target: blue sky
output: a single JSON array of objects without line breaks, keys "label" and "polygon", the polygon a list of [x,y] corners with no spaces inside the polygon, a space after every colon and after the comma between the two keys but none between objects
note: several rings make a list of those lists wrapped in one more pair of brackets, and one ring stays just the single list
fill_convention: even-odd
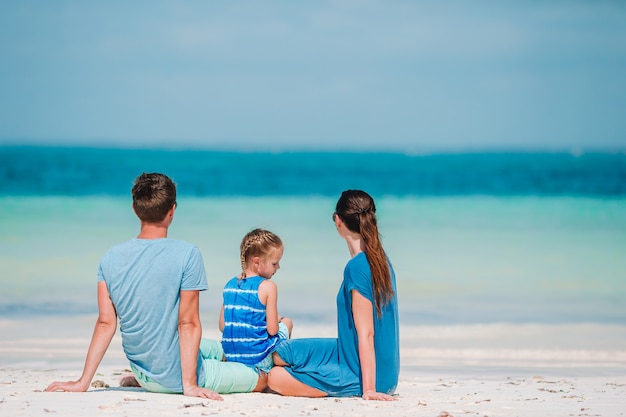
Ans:
[{"label": "blue sky", "polygon": [[615,1],[247,1],[23,1],[0,1],[0,144],[26,143],[168,147],[232,148],[258,150],[307,149],[379,149],[409,151],[528,148],[561,149],[626,149],[626,3]]}]

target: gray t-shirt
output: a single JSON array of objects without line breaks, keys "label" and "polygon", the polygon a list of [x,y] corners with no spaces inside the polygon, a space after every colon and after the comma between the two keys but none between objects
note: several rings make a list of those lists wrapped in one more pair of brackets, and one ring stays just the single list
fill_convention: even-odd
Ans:
[{"label": "gray t-shirt", "polygon": [[[133,239],[113,247],[102,258],[98,271],[98,281],[105,281],[119,320],[124,352],[131,363],[152,380],[175,392],[182,392],[182,377],[178,329],[180,290],[206,290],[208,286],[202,257],[197,247],[184,241],[164,238],[162,239]],[[199,385],[205,380],[204,368],[199,354],[197,371]]]}]

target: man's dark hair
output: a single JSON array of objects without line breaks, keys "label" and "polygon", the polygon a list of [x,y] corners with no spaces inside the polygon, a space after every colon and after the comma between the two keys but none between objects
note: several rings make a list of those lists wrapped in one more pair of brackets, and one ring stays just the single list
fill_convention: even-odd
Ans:
[{"label": "man's dark hair", "polygon": [[168,212],[176,203],[176,186],[168,176],[158,173],[143,173],[135,179],[132,189],[133,207],[136,214],[142,222],[153,223],[159,223],[164,219]]}]

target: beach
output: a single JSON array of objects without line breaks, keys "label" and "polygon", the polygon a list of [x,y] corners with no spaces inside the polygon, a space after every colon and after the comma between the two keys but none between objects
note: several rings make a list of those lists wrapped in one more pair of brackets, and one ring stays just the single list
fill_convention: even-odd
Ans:
[{"label": "beach", "polygon": [[[0,346],[0,411],[3,416],[91,416],[102,415],[149,416],[170,415],[283,416],[434,416],[548,416],[621,416],[626,414],[626,326],[589,324],[542,325],[497,323],[485,325],[401,326],[401,369],[396,402],[371,402],[356,398],[303,399],[256,393],[223,395],[225,401],[217,402],[184,396],[149,393],[137,388],[119,387],[120,376],[129,369],[124,357],[119,336],[114,338],[89,391],[85,393],[42,392],[53,380],[71,380],[79,378],[89,339],[92,316],[65,318],[42,318],[35,320],[3,320],[0,325],[3,336]],[[309,324],[296,329],[293,337],[333,337],[333,326]],[[217,331],[205,328],[204,337],[219,338]]]},{"label": "beach", "polygon": [[[626,116],[626,1],[467,2],[373,1],[259,2],[128,2],[32,1],[0,1],[0,379],[0,417],[198,416],[269,417],[626,417]],[[198,334],[196,310],[206,339],[232,341],[238,357],[251,360],[274,331],[274,317],[287,317],[294,323],[290,338],[335,338],[340,328],[339,366],[363,373],[361,388],[369,391],[374,376],[382,389],[396,373],[396,323],[399,329],[400,373],[393,401],[367,401],[360,398],[293,398],[271,393],[227,394],[221,401],[149,392],[120,382],[132,375],[122,342],[147,382],[168,387],[193,385],[187,375]],[[87,372],[90,376],[104,337],[111,336],[114,315],[118,326],[87,392],[45,392],[52,382],[79,380],[97,319],[101,318]],[[281,249],[246,254],[244,235],[255,229],[265,229],[280,237]],[[252,302],[224,303],[224,284],[243,274],[273,281],[231,291]],[[177,187],[157,185],[151,203],[141,202],[150,192],[136,180],[151,172],[167,175]],[[333,386],[355,386],[342,370],[328,377],[322,362],[296,352]],[[342,211],[343,197],[356,190],[367,192],[376,203],[355,199]],[[207,364],[198,381],[226,380]]]},{"label": "beach", "polygon": [[[181,191],[175,219],[168,236],[196,244],[203,255],[210,290],[201,293],[200,312],[205,337],[219,339],[217,324],[223,284],[239,272],[239,242],[245,233],[258,226],[277,233],[285,244],[285,253],[274,279],[279,289],[279,313],[294,319],[294,338],[336,336],[335,300],[349,252],[330,221],[339,189],[355,186],[342,174],[328,174],[326,162],[351,160],[358,167],[361,155],[300,156],[294,163],[288,155],[229,155],[234,160],[246,157],[284,164],[273,173],[280,181],[256,182],[241,170],[233,177],[230,163],[208,177],[227,178],[232,184],[213,195],[205,192],[214,188],[204,180],[211,154],[194,154],[203,170],[189,168],[188,154],[154,153],[149,166],[131,164],[140,153],[113,152],[129,166],[115,181],[98,171],[105,166],[88,163],[82,176],[60,162],[106,160],[108,151],[84,150],[56,159],[46,150],[31,150],[47,164],[36,164],[34,155],[6,160],[15,162],[14,172],[44,166],[40,176],[22,175],[9,176],[0,195],[0,377],[0,416],[106,416],[211,415],[238,416],[466,416],[618,416],[626,414],[626,236],[626,200],[621,192],[618,170],[607,162],[547,155],[515,155],[510,158],[536,168],[531,174],[515,171],[503,181],[500,155],[485,155],[491,169],[476,177],[455,168],[459,159],[470,166],[476,155],[428,158],[410,166],[432,167],[415,173],[397,173],[396,156],[369,175],[366,186],[376,196],[382,239],[397,276],[401,337],[401,369],[396,402],[367,402],[357,398],[325,399],[286,398],[271,394],[233,394],[218,402],[119,387],[120,376],[130,367],[122,352],[119,335],[115,336],[94,380],[99,382],[86,393],[54,393],[42,392],[52,381],[79,378],[97,314],[96,271],[101,257],[110,246],[136,236],[140,226],[131,210],[128,190],[134,176],[143,169],[172,171]],[[419,182],[432,174],[441,196],[419,186],[412,194],[392,194],[398,177]],[[255,184],[266,188],[247,190],[236,184]]]},{"label": "beach", "polygon": [[[623,277],[625,240],[623,210],[625,201],[575,198],[492,198],[382,199],[380,203],[384,237],[398,276],[401,334],[401,369],[396,402],[367,402],[357,398],[325,399],[284,398],[273,394],[234,394],[217,402],[119,387],[120,375],[129,368],[116,335],[94,379],[103,382],[84,393],[50,393],[42,391],[53,381],[79,378],[96,316],[95,273],[99,259],[108,246],[132,236],[137,226],[124,198],[8,197],[3,200],[8,215],[3,219],[0,310],[0,413],[4,416],[162,415],[291,416],[473,416],[623,416],[626,409],[626,336]],[[332,200],[324,198],[230,198],[186,199],[182,203],[171,236],[197,243],[204,255],[210,289],[201,295],[201,315],[205,337],[220,339],[216,328],[222,282],[237,272],[237,248],[240,237],[250,226],[264,226],[279,233],[287,243],[284,264],[274,278],[279,286],[279,310],[295,320],[294,337],[334,337],[336,332],[334,300],[348,252],[329,226]],[[255,218],[245,214],[249,206],[255,206]]]}]

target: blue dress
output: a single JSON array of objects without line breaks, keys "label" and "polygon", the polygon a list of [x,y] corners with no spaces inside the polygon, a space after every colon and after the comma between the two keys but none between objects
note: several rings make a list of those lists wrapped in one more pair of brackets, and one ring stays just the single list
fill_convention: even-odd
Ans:
[{"label": "blue dress", "polygon": [[370,269],[365,253],[361,252],[350,260],[344,270],[344,278],[337,297],[338,339],[322,338],[294,339],[281,343],[275,350],[288,365],[285,369],[297,380],[307,385],[337,397],[358,396],[362,395],[361,371],[358,353],[358,339],[352,314],[352,299],[351,290],[355,290],[372,302],[374,322],[374,343],[376,358],[376,391],[390,394],[394,393],[397,385],[400,365],[399,356],[399,336],[396,282],[394,272],[390,265],[394,296],[382,309],[382,317],[377,316],[374,302]]}]

